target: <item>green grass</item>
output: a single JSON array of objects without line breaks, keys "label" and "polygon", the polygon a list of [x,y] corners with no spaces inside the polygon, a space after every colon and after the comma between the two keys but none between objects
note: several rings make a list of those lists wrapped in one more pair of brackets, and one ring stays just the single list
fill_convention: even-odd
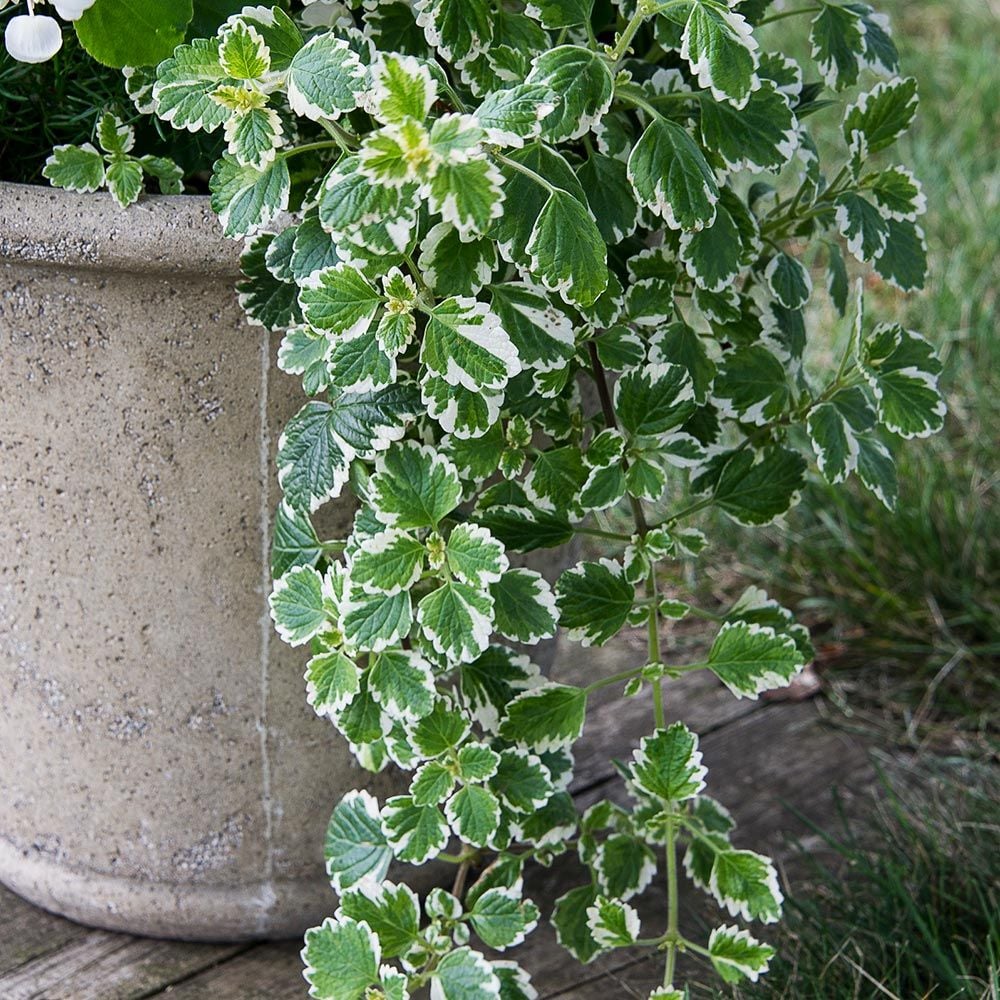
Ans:
[{"label": "green grass", "polygon": [[767,936],[780,951],[768,975],[757,983],[724,994],[711,987],[694,995],[750,1000],[919,1000],[996,1000],[1000,995],[1000,853],[995,849],[1000,828],[1000,787],[995,769],[955,761],[922,765],[884,780],[879,802],[863,823],[842,820],[834,833],[815,830],[808,849],[803,845],[793,863],[805,870],[786,906],[786,918],[778,932]]},{"label": "green grass", "polygon": [[[947,365],[942,380],[950,410],[945,432],[933,439],[895,444],[901,482],[900,508],[892,516],[855,484],[833,488],[813,480],[798,507],[779,528],[731,540],[738,575],[753,577],[791,602],[815,629],[828,654],[826,677],[844,708],[886,727],[894,738],[972,753],[997,751],[988,713],[1000,694],[1000,513],[996,451],[1000,436],[1000,358],[997,259],[1000,248],[1000,6],[993,0],[882,0],[877,6],[891,16],[905,72],[919,78],[921,107],[915,128],[891,155],[914,169],[924,184],[929,210],[925,220],[931,269],[925,291],[905,297],[872,277],[867,278],[868,309],[872,320],[895,320],[926,334],[938,347]],[[833,144],[840,116],[833,108],[816,116],[819,144]],[[835,337],[813,347],[818,358],[828,357]],[[712,583],[718,589],[729,567]]]}]

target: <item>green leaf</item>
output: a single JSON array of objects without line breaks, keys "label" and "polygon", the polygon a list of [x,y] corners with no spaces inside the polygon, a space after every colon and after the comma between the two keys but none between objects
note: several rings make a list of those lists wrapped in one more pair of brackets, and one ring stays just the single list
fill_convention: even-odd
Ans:
[{"label": "green leaf", "polygon": [[816,456],[819,470],[826,480],[832,484],[842,483],[856,467],[858,456],[858,442],[847,420],[833,402],[822,402],[808,411],[807,430]]},{"label": "green leaf", "polygon": [[485,847],[496,831],[500,818],[500,807],[496,796],[488,789],[482,786],[470,784],[463,787],[448,801],[445,812],[451,828],[460,839],[476,847]]},{"label": "green leaf", "polygon": [[775,254],[765,269],[764,276],[769,288],[781,305],[788,309],[796,310],[802,308],[809,299],[812,289],[812,282],[808,271],[800,261],[786,253]]},{"label": "green leaf", "polygon": [[865,198],[853,192],[846,192],[838,196],[836,203],[836,226],[847,241],[848,249],[858,260],[867,261],[878,257],[885,249],[889,231],[889,221],[884,218],[878,208]]},{"label": "green leaf", "polygon": [[659,436],[683,423],[693,414],[695,408],[693,383],[687,370],[679,364],[664,363],[648,365],[624,374],[616,384],[614,394],[615,410],[621,425],[634,437]]},{"label": "green leaf", "polygon": [[[503,169],[506,204],[518,206],[518,210],[505,212],[495,223],[490,235],[494,238],[501,256],[509,262],[527,267],[530,259],[525,250],[532,235],[534,225],[548,198],[548,189],[534,178],[505,165]],[[573,170],[564,158],[544,143],[533,143],[522,149],[508,151],[506,158],[540,176],[551,185],[569,192],[581,202],[585,201],[585,195]]]},{"label": "green leaf", "polygon": [[270,71],[270,54],[263,39],[253,26],[236,19],[220,35],[218,60],[225,75],[231,78],[242,81],[256,81]]},{"label": "green leaf", "polygon": [[417,0],[414,4],[417,24],[422,27],[428,43],[439,51],[447,63],[460,68],[489,44],[492,37],[492,22],[494,14],[487,0]]},{"label": "green leaf", "polygon": [[459,581],[449,580],[420,600],[417,611],[417,619],[425,635],[436,651],[453,662],[471,662],[487,648],[492,631],[493,608],[491,595]]},{"label": "green leaf", "polygon": [[555,598],[549,584],[539,573],[527,569],[519,568],[504,572],[501,577],[490,585],[490,592],[494,602],[494,626],[497,632],[511,640],[529,645],[536,645],[539,641],[554,637],[557,627],[557,615]]},{"label": "green leaf", "polygon": [[716,100],[729,102],[739,109],[745,107],[752,93],[759,85],[756,74],[758,44],[752,35],[752,29],[741,14],[720,4],[708,4],[697,0],[691,7],[683,33],[680,54],[689,64],[700,85],[711,90]]},{"label": "green leaf", "polygon": [[573,529],[563,515],[550,513],[526,506],[502,504],[493,506],[477,514],[476,520],[488,528],[492,534],[503,542],[508,550],[527,552],[542,548],[558,547],[573,538]]},{"label": "green leaf", "polygon": [[749,347],[741,347],[723,356],[724,360],[716,377],[713,399],[719,406],[719,415],[760,427],[783,415],[791,395],[785,366],[766,348],[756,345]]},{"label": "green leaf", "polygon": [[639,207],[624,163],[618,159],[592,152],[578,170],[577,175],[586,193],[588,203],[602,237],[609,246],[619,243],[634,233],[639,223]]},{"label": "green leaf", "polygon": [[496,774],[490,779],[490,787],[506,807],[518,813],[531,813],[545,805],[554,792],[554,787],[547,770],[536,755],[515,747],[502,751]]},{"label": "green leaf", "polygon": [[926,243],[922,229],[913,222],[891,219],[886,223],[887,229],[885,245],[874,261],[873,266],[877,273],[892,285],[903,291],[911,291],[923,288],[927,271]]},{"label": "green leaf", "polygon": [[684,366],[691,377],[695,400],[698,405],[705,405],[712,389],[716,373],[716,363],[709,358],[705,343],[701,336],[683,322],[673,322],[659,329],[649,346],[649,360],[655,364],[671,363]]},{"label": "green leaf", "polygon": [[389,529],[363,539],[352,555],[350,566],[350,578],[353,585],[361,586],[365,592],[374,594],[379,593],[390,595],[410,589],[420,576],[424,561],[425,546],[410,534],[394,529]]},{"label": "green leaf", "polygon": [[509,337],[502,328],[499,320],[484,303],[465,297],[452,297],[444,300],[430,310],[421,348],[420,359],[430,371],[454,386],[463,386],[473,392],[501,389],[520,369],[517,353]]},{"label": "green leaf", "polygon": [[455,526],[446,543],[445,555],[449,569],[458,579],[480,590],[498,582],[507,570],[508,562],[503,546],[482,526],[466,523]]},{"label": "green leaf", "polygon": [[261,170],[274,160],[277,150],[284,142],[284,134],[279,115],[274,109],[263,107],[252,107],[237,112],[226,122],[224,132],[229,151],[239,164]]},{"label": "green leaf", "polygon": [[352,589],[343,603],[341,624],[346,644],[357,651],[378,652],[398,642],[409,633],[412,623],[412,606],[408,591],[389,596],[383,594],[369,595],[359,590]]},{"label": "green leaf", "polygon": [[348,476],[350,464],[356,457],[369,461],[403,435],[406,425],[417,416],[418,396],[410,383],[399,383],[388,388],[369,393],[343,395],[332,405],[316,401],[308,402],[287,425],[279,441],[277,458],[279,483],[290,506],[299,511],[314,511],[329,498],[339,496]]},{"label": "green leaf", "polygon": [[503,174],[485,157],[476,157],[465,162],[439,163],[427,187],[431,209],[440,214],[444,221],[455,226],[464,239],[486,234],[492,223],[503,214],[504,193],[502,186]]},{"label": "green leaf", "polygon": [[157,116],[179,129],[213,131],[229,118],[230,110],[213,100],[211,96],[224,77],[219,62],[218,40],[199,38],[178,47],[170,58],[165,59],[157,68],[152,94]]},{"label": "green leaf", "polygon": [[843,134],[851,151],[866,156],[881,151],[894,143],[910,126],[916,113],[918,102],[916,80],[911,77],[879,82],[871,91],[862,94],[855,103],[848,107],[843,122]]},{"label": "green leaf", "polygon": [[901,166],[894,166],[880,172],[871,179],[871,190],[874,200],[880,211],[892,220],[914,222],[926,211],[926,200],[920,183],[913,175],[911,171]]},{"label": "green leaf", "polygon": [[558,29],[573,26],[584,23],[590,19],[594,0],[534,0],[526,6],[526,13],[539,21],[547,29]]},{"label": "green leaf", "polygon": [[410,791],[414,804],[419,806],[440,805],[450,795],[455,783],[455,777],[446,766],[436,761],[428,761],[417,770],[411,785]]},{"label": "green leaf", "polygon": [[855,12],[847,7],[832,3],[823,3],[817,17],[813,20],[810,34],[811,54],[828,86],[838,90],[851,86],[857,82],[865,49],[864,42],[864,28]]},{"label": "green leaf", "polygon": [[151,4],[145,0],[96,0],[73,24],[84,50],[98,62],[114,67],[155,65],[171,55],[184,38],[187,27],[193,16],[193,0],[164,0]]},{"label": "green leaf", "polygon": [[366,103],[370,103],[373,115],[382,123],[398,123],[409,117],[421,123],[425,120],[437,96],[438,86],[426,63],[413,57],[392,52],[382,52],[372,72],[372,92]]},{"label": "green leaf", "polygon": [[286,642],[294,646],[303,644],[323,629],[327,624],[328,611],[325,603],[326,595],[323,579],[317,571],[310,566],[298,566],[274,582],[274,587],[269,599],[270,612],[279,636]]},{"label": "green leaf", "polygon": [[[778,446],[771,446],[756,454],[747,450],[720,456],[721,470],[714,486],[713,503],[739,523],[746,525],[766,525],[795,505],[804,483],[805,462],[797,452]],[[691,485],[697,492],[703,481],[696,478]]]},{"label": "green leaf", "polygon": [[305,678],[307,682],[307,701],[319,715],[327,715],[333,718],[348,706],[360,689],[358,668],[352,660],[339,650],[315,655],[308,663]]},{"label": "green leaf", "polygon": [[858,475],[865,487],[875,495],[885,507],[891,511],[895,509],[898,496],[898,482],[895,464],[892,454],[882,442],[874,437],[863,437],[858,439]]},{"label": "green leaf", "polygon": [[613,834],[601,844],[593,861],[593,870],[604,893],[612,898],[626,900],[643,892],[651,882],[657,870],[655,855],[647,845],[629,834]]},{"label": "green leaf", "polygon": [[581,735],[585,719],[587,696],[585,689],[552,683],[546,683],[541,686],[521,693],[508,705],[506,716],[500,727],[500,736],[520,746],[540,753],[571,746]]},{"label": "green leaf", "polygon": [[557,899],[551,920],[556,932],[558,943],[579,961],[586,964],[592,961],[600,951],[600,947],[594,939],[588,925],[588,911],[594,904],[598,895],[597,887],[593,885],[584,885],[571,890]]},{"label": "green leaf", "polygon": [[[269,330],[284,329],[302,321],[297,299],[297,287],[293,282],[277,279],[266,264],[277,239],[267,232],[250,239],[240,259],[240,266],[245,278],[237,284],[240,304],[252,324],[263,326]],[[314,335],[301,329],[289,332],[279,350],[278,364],[283,370],[295,374],[304,374],[312,364],[324,360],[330,343],[323,337],[317,345]]]},{"label": "green leaf", "polygon": [[387,882],[375,883],[370,882],[341,894],[339,914],[359,922],[364,922],[376,935],[381,948],[382,958],[394,958],[404,954],[417,942],[419,935],[420,910],[417,895],[407,886]]},{"label": "green leaf", "polygon": [[286,161],[279,156],[263,170],[241,164],[227,151],[216,163],[209,185],[212,209],[218,214],[225,236],[235,239],[255,234],[268,225],[276,215],[287,208],[290,189],[290,178]]},{"label": "green leaf", "polygon": [[345,916],[327,918],[322,925],[307,930],[302,957],[305,967],[303,974],[310,985],[310,996],[324,1000],[359,1000],[369,986],[379,981],[380,944],[377,936],[368,925]]},{"label": "green leaf", "polygon": [[698,748],[698,737],[682,723],[678,722],[665,729],[658,729],[652,736],[644,737],[633,754],[633,762],[630,767],[631,778],[636,787],[645,794],[669,804],[675,804],[695,797],[702,791],[707,770],[701,763],[702,755]]},{"label": "green leaf", "polygon": [[350,340],[367,332],[385,299],[355,267],[341,263],[313,274],[304,284],[298,297],[306,320],[314,328],[337,334],[345,340]]},{"label": "green leaf", "polygon": [[425,757],[438,757],[458,747],[468,735],[471,728],[469,721],[460,713],[452,709],[445,700],[439,700],[431,713],[423,718],[410,728],[410,735],[417,750]]},{"label": "green leaf", "polygon": [[713,173],[700,149],[682,126],[666,119],[655,119],[647,127],[629,155],[627,166],[628,177],[640,202],[663,219],[671,229],[698,230],[711,225],[715,220],[719,189]]},{"label": "green leaf", "polygon": [[414,650],[385,650],[379,654],[369,671],[368,682],[371,695],[384,711],[393,718],[406,721],[421,718],[431,711],[435,698],[434,675],[430,664]]},{"label": "green leaf", "polygon": [[942,429],[947,408],[938,388],[938,379],[942,366],[929,342],[913,331],[908,331],[897,325],[882,325],[875,330],[863,347],[862,371],[874,394],[879,421],[891,431],[905,438],[926,437]]},{"label": "green leaf", "polygon": [[463,781],[472,782],[483,782],[495,775],[501,756],[483,743],[469,743],[462,747],[457,758],[459,776]]},{"label": "green leaf", "polygon": [[326,833],[324,851],[327,871],[335,890],[339,893],[363,880],[377,884],[385,878],[392,858],[392,852],[382,830],[377,800],[367,791],[352,790],[343,796],[332,814]]},{"label": "green leaf", "polygon": [[520,655],[505,646],[492,645],[481,655],[470,663],[462,664],[460,670],[460,683],[463,702],[474,720],[489,732],[495,732],[499,724],[501,714],[518,693],[537,686],[541,681],[539,670],[525,655]]},{"label": "green leaf", "polygon": [[536,60],[527,79],[527,83],[544,85],[560,96],[559,104],[542,120],[542,135],[551,142],[556,143],[579,138],[596,126],[610,107],[614,88],[614,81],[607,61],[599,54],[589,49],[572,45],[561,45],[542,53]]},{"label": "green leaf", "polygon": [[563,573],[556,584],[556,599],[560,614],[560,623],[569,630],[568,637],[584,646],[603,645],[619,632],[626,622],[634,601],[634,586],[625,579],[621,565],[603,558],[600,562],[583,562]]},{"label": "green leaf", "polygon": [[470,911],[469,922],[476,933],[487,947],[500,950],[519,945],[538,923],[539,909],[530,901],[521,901],[511,890],[497,887],[489,889],[477,898]]},{"label": "green leaf", "polygon": [[738,228],[732,217],[725,207],[718,205],[715,220],[711,226],[695,231],[688,231],[681,234],[679,255],[687,271],[698,287],[711,292],[720,292],[733,285],[740,272],[743,249]]},{"label": "green leaf", "polygon": [[759,90],[754,92],[743,110],[737,110],[732,104],[702,101],[700,128],[702,140],[705,147],[719,154],[729,170],[749,169],[753,172],[769,171],[777,173],[788,163],[798,146],[797,123],[787,98],[769,81],[765,81]]},{"label": "green leaf", "polygon": [[713,643],[706,664],[737,698],[747,697],[755,699],[761,692],[787,686],[804,665],[804,658],[792,637],[776,632],[773,628],[743,621],[725,623]]},{"label": "green leaf", "polygon": [[535,138],[540,134],[542,120],[554,110],[558,101],[554,92],[545,84],[526,83],[488,93],[474,114],[476,120],[486,133],[489,142],[503,146],[522,147],[526,140]]},{"label": "green leaf", "polygon": [[447,223],[439,223],[433,226],[421,242],[419,264],[425,283],[438,297],[459,296],[474,296],[490,281],[498,262],[495,244],[489,239],[479,239],[463,240],[458,229]]},{"label": "green leaf", "polygon": [[[431,981],[431,995],[434,1000],[495,1000],[500,994],[500,981],[489,962],[480,954],[467,947],[462,947],[448,953],[436,966]],[[470,0],[454,0],[465,4]]]},{"label": "green leaf", "polygon": [[[284,73],[288,68],[294,55],[302,47],[303,39],[293,20],[280,7],[257,6],[253,7],[247,6],[235,17],[231,17],[227,22],[227,26],[238,20],[252,26],[261,36],[268,49],[271,62],[271,70],[276,73]],[[205,0],[198,0],[199,6]]]},{"label": "green leaf", "polygon": [[335,118],[356,108],[366,86],[366,72],[359,59],[346,40],[338,37],[331,32],[326,32],[310,39],[292,58],[286,77],[288,103],[294,113],[318,121]]},{"label": "green leaf", "polygon": [[744,850],[724,850],[717,853],[713,864],[709,886],[711,892],[719,903],[733,916],[741,916],[746,920],[759,920],[765,923],[773,923],[780,918],[783,898],[778,882],[777,872],[769,859],[753,852]]},{"label": "green leaf", "polygon": [[421,865],[442,851],[447,844],[448,828],[444,816],[436,806],[416,806],[410,796],[398,796],[388,799],[382,811],[382,830],[397,859],[416,865]]},{"label": "green leaf", "polygon": [[592,215],[574,196],[560,189],[553,189],[535,223],[525,251],[529,256],[529,269],[550,290],[556,292],[569,303],[585,306],[592,305],[608,285],[608,276],[606,247]]},{"label": "green leaf", "polygon": [[274,578],[282,577],[293,566],[315,565],[323,553],[323,548],[308,517],[296,512],[284,502],[279,505],[272,532],[271,571]]},{"label": "green leaf", "polygon": [[611,899],[599,895],[587,910],[587,925],[595,942],[603,949],[627,947],[638,940],[640,929],[639,915],[633,907],[617,899]]},{"label": "green leaf", "polygon": [[380,457],[370,485],[372,502],[377,520],[397,529],[437,527],[442,519],[458,505],[462,494],[460,481],[457,470],[447,457],[430,446],[408,441],[392,447]]},{"label": "green leaf", "polygon": [[718,973],[726,982],[736,983],[745,978],[755,983],[761,975],[767,972],[770,959],[775,955],[774,949],[754,939],[747,931],[734,926],[723,926],[712,931],[709,941],[709,953],[712,964]]},{"label": "green leaf", "polygon": [[499,319],[502,328],[511,339],[522,367],[529,367],[539,372],[547,372],[563,368],[575,354],[574,324],[562,310],[553,307],[546,295],[538,288],[523,282],[509,281],[491,287],[491,309]]},{"label": "green leaf", "polygon": [[79,146],[70,144],[57,145],[47,159],[42,174],[56,187],[80,193],[91,193],[101,188],[105,180],[105,164],[103,156],[90,142]]},{"label": "green leaf", "polygon": [[571,445],[560,448],[551,448],[537,454],[531,470],[523,485],[529,500],[539,509],[549,511],[574,510],[577,506],[578,495],[588,476],[579,448]]}]

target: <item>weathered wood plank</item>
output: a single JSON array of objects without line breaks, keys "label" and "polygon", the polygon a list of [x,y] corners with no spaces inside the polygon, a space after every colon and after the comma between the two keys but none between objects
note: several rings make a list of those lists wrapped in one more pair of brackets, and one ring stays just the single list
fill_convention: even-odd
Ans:
[{"label": "weathered wood plank", "polygon": [[209,945],[136,938],[102,931],[89,931],[0,977],[0,996],[7,1000],[131,1000],[147,996],[168,985],[247,949],[247,945]]},{"label": "weathered wood plank", "polygon": [[84,928],[67,920],[49,913],[24,900],[0,884],[0,976],[68,943],[86,933]]},{"label": "weathered wood plank", "polygon": [[245,953],[183,982],[168,988],[155,996],[175,1000],[302,1000],[307,994],[307,986],[302,975],[302,963],[299,957],[302,942],[292,941],[260,945]]}]

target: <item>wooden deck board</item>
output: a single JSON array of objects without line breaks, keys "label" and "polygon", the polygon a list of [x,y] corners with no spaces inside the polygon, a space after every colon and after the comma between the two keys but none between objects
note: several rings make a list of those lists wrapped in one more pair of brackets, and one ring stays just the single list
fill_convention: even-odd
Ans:
[{"label": "wooden deck board", "polygon": [[[185,1000],[288,1000],[306,996],[298,954],[301,942],[224,946],[147,940],[86,929],[40,910],[0,888],[0,996],[5,1000],[141,1000],[152,997]],[[822,824],[832,816],[832,787],[863,790],[872,778],[864,746],[820,722],[813,704],[769,704],[736,700],[709,675],[698,673],[671,682],[666,686],[668,718],[682,718],[700,734],[711,793],[732,809],[739,823],[735,842],[787,861],[789,839],[807,831],[792,809]],[[582,969],[555,942],[554,935],[544,923],[518,952],[542,998],[582,1000],[645,997],[661,975],[661,961],[635,950],[618,951]],[[583,806],[604,796],[623,799],[623,788],[609,762],[612,757],[627,758],[638,739],[652,728],[648,691],[633,699],[619,700],[617,690],[604,689],[593,695],[587,730],[577,748],[576,798]],[[555,679],[583,684],[643,658],[638,640],[626,635],[618,645],[557,664]],[[547,915],[556,897],[583,880],[583,870],[573,858],[563,858],[550,869],[532,869],[525,888]],[[665,909],[665,890],[657,883],[640,900],[639,909],[649,933],[658,933]],[[712,908],[697,891],[687,886],[681,910],[693,934]]]}]

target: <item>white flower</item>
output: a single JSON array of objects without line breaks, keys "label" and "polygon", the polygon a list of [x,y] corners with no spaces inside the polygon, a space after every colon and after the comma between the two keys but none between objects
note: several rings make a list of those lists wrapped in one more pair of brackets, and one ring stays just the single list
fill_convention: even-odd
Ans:
[{"label": "white flower", "polygon": [[59,16],[65,20],[74,21],[80,18],[84,12],[92,6],[95,0],[52,0],[53,3]]},{"label": "white flower", "polygon": [[27,63],[40,63],[48,60],[58,52],[62,44],[62,32],[59,24],[54,18],[43,15],[26,14],[12,17],[7,24],[4,38],[7,51],[14,60]]}]

